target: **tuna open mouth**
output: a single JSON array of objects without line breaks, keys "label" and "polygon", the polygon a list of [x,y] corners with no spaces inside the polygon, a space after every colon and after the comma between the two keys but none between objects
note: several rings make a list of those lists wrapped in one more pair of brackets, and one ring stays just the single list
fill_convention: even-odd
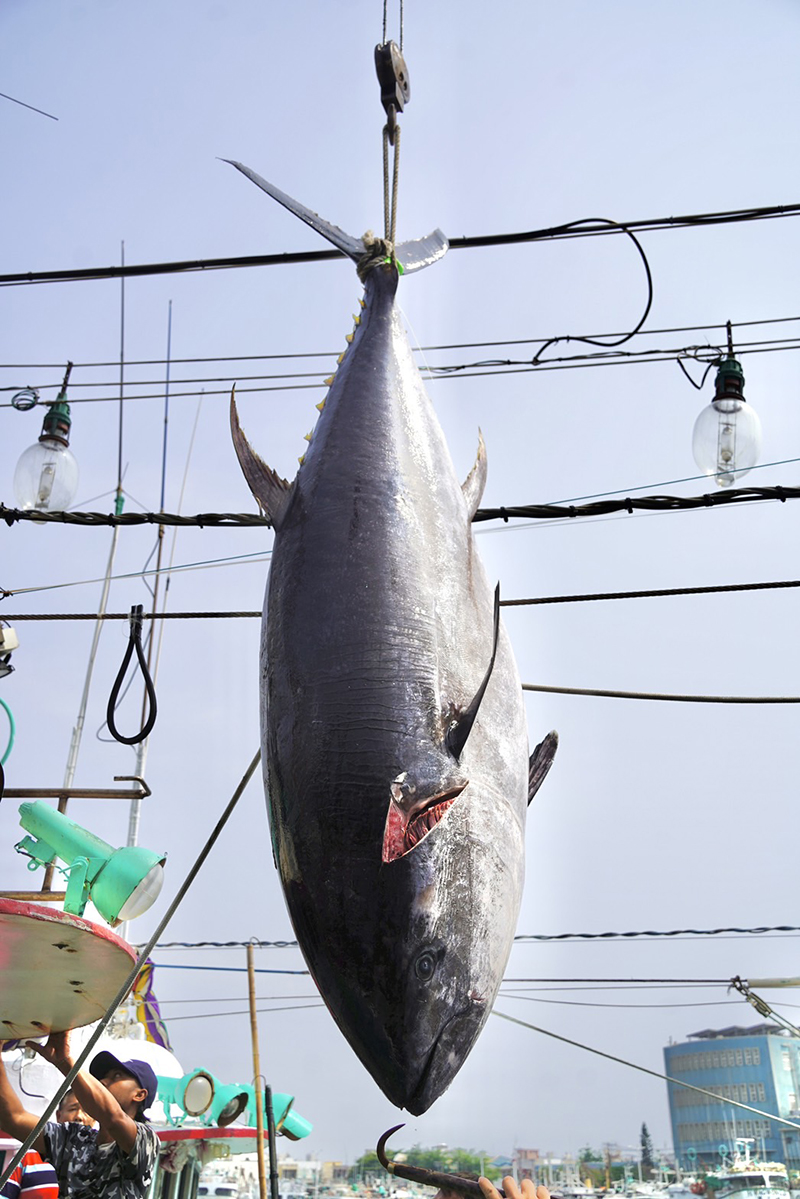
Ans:
[{"label": "tuna open mouth", "polygon": [[434,797],[407,815],[394,801],[390,802],[385,829],[382,853],[382,862],[388,863],[404,856],[417,846],[439,822],[465,787],[466,783],[447,792]]}]

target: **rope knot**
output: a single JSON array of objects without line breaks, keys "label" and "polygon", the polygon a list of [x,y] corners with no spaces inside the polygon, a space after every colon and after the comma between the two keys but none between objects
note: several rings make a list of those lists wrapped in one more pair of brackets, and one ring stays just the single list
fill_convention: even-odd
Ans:
[{"label": "rope knot", "polygon": [[357,273],[363,283],[368,273],[378,265],[389,261],[396,265],[396,260],[394,254],[394,244],[386,238],[377,237],[370,229],[363,235],[362,240],[366,253],[357,261]]}]

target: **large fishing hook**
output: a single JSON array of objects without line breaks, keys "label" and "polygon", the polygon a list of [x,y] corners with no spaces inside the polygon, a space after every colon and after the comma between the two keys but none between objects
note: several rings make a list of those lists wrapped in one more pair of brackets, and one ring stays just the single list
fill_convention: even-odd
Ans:
[{"label": "large fishing hook", "polygon": [[[376,1149],[376,1154],[382,1166],[393,1175],[447,1192],[452,1192],[475,1199],[484,1199],[483,1193],[476,1178],[455,1173],[439,1172],[395,1161],[389,1160],[386,1155],[386,1143],[391,1136],[405,1125],[400,1124],[389,1129],[380,1137]],[[499,1187],[498,1194],[505,1199],[505,1192]]]}]

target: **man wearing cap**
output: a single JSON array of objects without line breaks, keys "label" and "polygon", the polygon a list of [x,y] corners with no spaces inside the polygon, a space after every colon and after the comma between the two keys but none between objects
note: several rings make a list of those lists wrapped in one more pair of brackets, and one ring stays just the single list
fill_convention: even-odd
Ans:
[{"label": "man wearing cap", "polygon": [[[88,1127],[81,1123],[48,1123],[33,1145],[55,1168],[60,1186],[61,1199],[145,1199],[158,1154],[158,1141],[143,1113],[157,1097],[157,1079],[151,1067],[141,1060],[121,1060],[104,1050],[91,1060],[88,1075],[80,1071],[73,1080],[72,1089],[83,1110],[97,1122],[98,1127]],[[38,1117],[26,1111],[8,1080],[0,1057],[0,1128],[23,1141],[38,1123]],[[67,1033],[52,1033],[45,1045],[27,1042],[32,1049],[66,1075],[73,1065]]]}]

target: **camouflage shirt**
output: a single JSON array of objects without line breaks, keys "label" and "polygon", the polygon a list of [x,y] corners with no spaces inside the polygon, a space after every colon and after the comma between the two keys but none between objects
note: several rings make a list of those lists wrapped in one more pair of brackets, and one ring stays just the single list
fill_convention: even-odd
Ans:
[{"label": "camouflage shirt", "polygon": [[98,1145],[99,1130],[77,1123],[51,1123],[46,1124],[44,1132],[45,1155],[55,1168],[59,1181],[61,1199],[145,1199],[157,1159],[159,1147],[155,1132],[147,1123],[137,1123],[136,1141],[128,1155],[114,1142]]}]

